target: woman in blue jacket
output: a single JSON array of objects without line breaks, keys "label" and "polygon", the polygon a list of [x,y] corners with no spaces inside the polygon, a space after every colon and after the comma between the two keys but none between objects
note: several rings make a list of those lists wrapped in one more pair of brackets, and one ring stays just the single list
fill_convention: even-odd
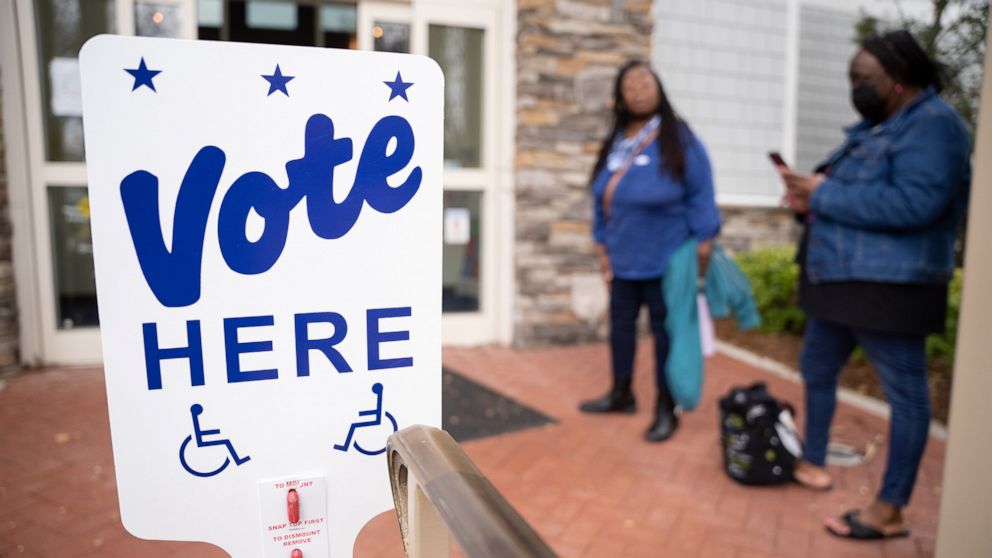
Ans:
[{"label": "woman in blue jacket", "polygon": [[851,61],[849,72],[853,105],[864,119],[847,130],[847,138],[812,175],[780,169],[787,187],[787,203],[806,218],[806,231],[798,254],[801,266],[800,303],[808,316],[801,366],[806,395],[806,450],[794,474],[799,482],[821,490],[831,487],[831,477],[824,467],[829,429],[836,403],[837,376],[856,345],[860,345],[874,364],[892,410],[887,465],[881,489],[869,507],[827,520],[826,528],[835,535],[863,540],[907,535],[901,511],[909,501],[928,434],[930,417],[925,336],[944,329],[947,302],[947,286],[955,267],[954,244],[967,201],[970,167],[970,137],[960,116],[937,96],[941,86],[937,67],[906,30],[867,39]]},{"label": "woman in blue jacket", "polygon": [[614,89],[613,126],[603,142],[592,175],[591,187],[594,200],[593,232],[601,271],[610,293],[610,339],[613,387],[604,397],[582,403],[581,410],[588,413],[635,412],[636,406],[631,387],[636,340],[636,318],[641,308],[647,305],[655,346],[655,372],[658,392],[653,420],[644,437],[650,441],[661,441],[671,437],[678,425],[674,403],[665,379],[664,368],[668,350],[668,340],[664,326],[666,311],[661,284],[670,258],[677,248],[694,236],[699,241],[700,275],[704,274],[712,238],[719,232],[720,218],[715,202],[711,168],[704,146],[672,109],[658,76],[644,63],[635,61],[625,65],[618,74]]}]

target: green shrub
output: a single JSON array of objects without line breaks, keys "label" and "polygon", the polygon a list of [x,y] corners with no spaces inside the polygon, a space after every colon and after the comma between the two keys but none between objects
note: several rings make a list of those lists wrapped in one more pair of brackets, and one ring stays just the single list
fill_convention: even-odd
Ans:
[{"label": "green shrub", "polygon": [[799,267],[794,261],[795,249],[790,247],[771,247],[738,254],[735,259],[750,282],[757,307],[762,319],[761,331],[772,333],[788,332],[801,335],[805,324],[805,316],[798,306],[798,287]]},{"label": "green shrub", "polygon": [[927,352],[928,360],[942,359],[949,365],[953,365],[956,342],[956,337],[961,298],[962,276],[962,271],[959,267],[955,272],[954,276],[949,286],[948,305],[945,326],[945,331],[941,334],[930,335],[927,339]]},{"label": "green shrub", "polygon": [[[953,366],[955,351],[957,327],[961,296],[962,273],[960,267],[955,273],[948,290],[948,305],[944,333],[928,335],[926,341],[927,362],[943,361],[947,366]],[[855,350],[851,358],[856,362],[864,362],[869,360],[860,345]]]}]

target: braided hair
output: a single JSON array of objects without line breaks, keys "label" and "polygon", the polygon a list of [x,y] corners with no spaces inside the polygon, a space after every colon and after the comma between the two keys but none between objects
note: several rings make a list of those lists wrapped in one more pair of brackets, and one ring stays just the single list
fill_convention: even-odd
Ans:
[{"label": "braided hair", "polygon": [[861,47],[876,58],[888,74],[898,82],[923,88],[932,87],[939,93],[943,88],[943,81],[939,64],[931,59],[910,33],[906,30],[896,30],[879,35],[875,35],[868,38],[861,43]]}]

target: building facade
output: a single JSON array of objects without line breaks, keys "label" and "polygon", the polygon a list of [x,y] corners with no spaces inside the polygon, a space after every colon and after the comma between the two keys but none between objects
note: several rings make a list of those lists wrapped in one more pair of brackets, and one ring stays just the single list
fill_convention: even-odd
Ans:
[{"label": "building facade", "polygon": [[853,34],[856,13],[793,0],[656,0],[651,4],[635,2],[554,2],[549,0],[519,3],[516,165],[516,315],[513,340],[519,345],[579,342],[602,338],[606,330],[607,293],[598,271],[589,237],[590,202],[587,185],[597,148],[606,130],[612,83],[618,66],[630,59],[651,60],[676,111],[685,118],[709,150],[723,222],[720,243],[732,251],[795,243],[798,227],[790,212],[778,207],[783,187],[766,154],[777,150],[796,168],[809,170],[842,139],[842,127],[857,120],[848,103],[847,64],[855,49]]},{"label": "building facade", "polygon": [[842,125],[853,123],[858,118],[849,101],[849,88],[847,80],[848,64],[856,49],[854,32],[858,14],[816,6],[804,6],[800,10],[799,56],[797,92],[795,165],[800,169],[812,170],[830,150],[836,147],[843,139]]},{"label": "building facade", "polygon": [[92,265],[77,56],[87,38],[102,33],[383,50],[428,55],[438,61],[446,75],[444,207],[445,225],[464,232],[444,235],[443,281],[444,341],[449,344],[519,344],[569,343],[600,339],[605,331],[606,293],[592,257],[588,176],[608,122],[611,89],[617,68],[629,59],[650,60],[661,74],[674,105],[707,144],[716,171],[718,196],[725,215],[723,243],[734,250],[790,242],[795,232],[790,217],[776,206],[780,187],[765,154],[775,149],[804,169],[839,138],[839,126],[854,118],[847,107],[843,67],[854,46],[847,42],[854,16],[792,0],[313,0],[0,0],[0,81],[2,129],[0,167],[0,374],[24,364],[87,364],[100,362],[99,324]]}]

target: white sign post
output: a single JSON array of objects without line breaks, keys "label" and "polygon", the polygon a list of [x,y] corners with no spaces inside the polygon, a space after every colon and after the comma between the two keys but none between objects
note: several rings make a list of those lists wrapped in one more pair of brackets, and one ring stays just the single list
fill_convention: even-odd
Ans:
[{"label": "white sign post", "polygon": [[392,507],[384,449],[387,435],[410,424],[440,425],[440,325],[443,79],[438,66],[426,57],[323,49],[110,36],[91,39],[81,51],[82,92],[92,229],[108,400],[122,521],[129,532],[142,538],[210,542],[237,556],[350,556],[356,536],[370,518]]}]

